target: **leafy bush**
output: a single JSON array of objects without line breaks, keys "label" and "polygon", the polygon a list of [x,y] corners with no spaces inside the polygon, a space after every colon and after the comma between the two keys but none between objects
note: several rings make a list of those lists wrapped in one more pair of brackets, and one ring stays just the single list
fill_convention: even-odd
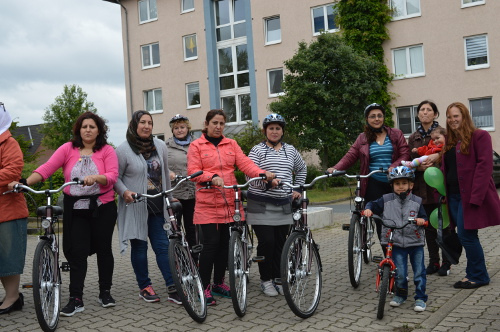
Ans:
[{"label": "leafy bush", "polygon": [[[60,187],[64,182],[64,177],[63,173],[61,169],[58,169],[49,179],[48,177],[47,181],[38,183],[32,186],[33,189],[38,190],[52,189]],[[32,217],[36,216],[36,211],[37,207],[46,205],[47,199],[45,195],[37,195],[29,193],[25,194],[28,207],[29,211],[29,215]],[[26,178],[38,167],[34,164],[30,163],[26,163],[22,173],[22,178]],[[55,205],[59,196],[63,193],[54,194],[52,203]]]}]

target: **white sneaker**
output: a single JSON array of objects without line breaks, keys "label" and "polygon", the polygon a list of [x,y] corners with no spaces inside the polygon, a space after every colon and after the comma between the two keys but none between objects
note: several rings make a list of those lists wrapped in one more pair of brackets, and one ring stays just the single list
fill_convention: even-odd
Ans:
[{"label": "white sneaker", "polygon": [[275,297],[273,296],[278,296],[279,294],[275,287],[274,286],[273,282],[270,280],[266,281],[261,281],[261,287],[263,292],[268,296]]},{"label": "white sneaker", "polygon": [[[281,283],[281,280],[277,278],[277,280],[276,278],[274,282],[273,280],[273,284],[275,288],[279,295],[284,295],[283,287]],[[277,281],[278,279],[280,283],[275,282]]]}]

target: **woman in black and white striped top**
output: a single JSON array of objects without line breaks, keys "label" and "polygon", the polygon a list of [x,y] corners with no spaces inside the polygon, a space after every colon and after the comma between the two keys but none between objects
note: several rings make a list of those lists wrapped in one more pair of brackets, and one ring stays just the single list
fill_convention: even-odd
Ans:
[{"label": "woman in black and white striped top", "polygon": [[292,223],[291,201],[301,197],[301,193],[285,187],[276,187],[280,180],[297,184],[304,184],[307,172],[306,164],[299,153],[293,146],[281,141],[283,136],[286,123],[282,116],[275,114],[270,114],[263,120],[263,132],[266,137],[265,141],[253,147],[249,154],[249,158],[259,167],[271,171],[277,175],[272,184],[264,181],[257,181],[252,183],[248,192],[247,221],[253,227],[258,239],[257,255],[265,257],[265,261],[259,263],[259,269],[262,291],[269,296],[283,295],[280,277],[280,263],[281,253],[289,228]]}]

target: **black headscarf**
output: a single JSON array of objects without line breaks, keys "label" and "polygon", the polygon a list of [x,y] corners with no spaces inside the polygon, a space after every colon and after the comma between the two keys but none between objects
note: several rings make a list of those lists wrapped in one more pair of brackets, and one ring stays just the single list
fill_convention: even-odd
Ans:
[{"label": "black headscarf", "polygon": [[156,149],[153,142],[153,135],[151,134],[148,138],[144,139],[140,137],[137,133],[138,124],[140,120],[143,115],[148,115],[152,118],[149,112],[142,110],[140,110],[133,113],[132,118],[129,124],[126,136],[127,141],[133,151],[137,154],[142,154],[145,159],[149,159],[150,157]]}]

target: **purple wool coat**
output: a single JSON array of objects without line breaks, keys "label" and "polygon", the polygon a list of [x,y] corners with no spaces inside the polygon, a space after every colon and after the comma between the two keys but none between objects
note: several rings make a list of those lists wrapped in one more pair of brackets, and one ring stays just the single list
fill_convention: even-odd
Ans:
[{"label": "purple wool coat", "polygon": [[[497,192],[492,178],[493,166],[492,141],[489,133],[478,128],[473,134],[469,148],[469,155],[460,154],[460,141],[456,146],[456,156],[458,179],[463,208],[464,228],[469,230],[480,229],[492,226],[500,225],[500,199]],[[443,153],[441,168],[446,180],[446,170]]]}]

